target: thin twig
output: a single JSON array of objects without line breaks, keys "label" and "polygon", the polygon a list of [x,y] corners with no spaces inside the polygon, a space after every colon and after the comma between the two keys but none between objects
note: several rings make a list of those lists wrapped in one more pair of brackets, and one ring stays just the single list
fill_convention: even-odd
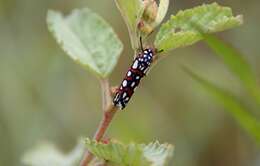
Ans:
[{"label": "thin twig", "polygon": [[[103,118],[94,136],[94,138],[96,141],[100,141],[104,135],[107,129],[117,110],[117,108],[112,105],[107,108],[109,109],[105,111],[103,117]],[[82,160],[80,165],[83,166],[87,166],[93,158],[93,155],[89,152],[87,151],[84,156],[83,160]]]},{"label": "thin twig", "polygon": [[100,79],[100,82],[102,94],[102,106],[103,104],[102,108],[104,112],[105,111],[107,106],[111,103],[111,95],[110,91],[109,80],[107,79]]},{"label": "thin twig", "polygon": [[[96,132],[94,136],[94,138],[96,141],[100,141],[103,137],[105,133],[109,126],[109,125],[113,118],[117,110],[117,108],[113,105],[111,101],[112,101],[110,90],[109,82],[108,79],[101,79],[100,81],[102,93],[102,101],[103,117]],[[89,162],[90,163],[94,156],[88,151],[87,151],[84,156],[80,164],[80,166],[88,166]]]}]

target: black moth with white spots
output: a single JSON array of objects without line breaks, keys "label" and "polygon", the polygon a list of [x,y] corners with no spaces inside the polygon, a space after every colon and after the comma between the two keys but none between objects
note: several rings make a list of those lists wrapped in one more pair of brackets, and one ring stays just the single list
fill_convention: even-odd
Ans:
[{"label": "black moth with white spots", "polygon": [[149,69],[154,57],[155,52],[153,48],[148,48],[146,49],[138,54],[138,55],[134,60],[132,65],[127,72],[115,96],[113,100],[114,105],[120,108],[121,110],[124,109],[131,98],[132,94],[133,96],[134,91],[139,84],[142,77],[144,77]]}]

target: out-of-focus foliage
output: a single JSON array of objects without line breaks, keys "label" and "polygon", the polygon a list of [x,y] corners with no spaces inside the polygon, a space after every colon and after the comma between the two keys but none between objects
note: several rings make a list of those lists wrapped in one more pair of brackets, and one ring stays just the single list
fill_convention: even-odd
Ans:
[{"label": "out-of-focus foliage", "polygon": [[172,145],[168,144],[159,144],[159,142],[156,142],[148,144],[149,145],[132,143],[125,145],[116,141],[112,141],[107,144],[101,143],[94,140],[87,139],[86,141],[86,145],[90,152],[91,152],[98,157],[112,163],[111,164],[126,166],[128,165],[135,166],[161,166],[166,165],[167,162],[172,155],[173,151],[173,149]]},{"label": "out-of-focus foliage", "polygon": [[243,57],[244,57],[239,51],[223,42],[214,36],[210,35],[204,35],[204,38],[209,47],[220,57],[227,66],[234,74],[236,76],[241,80],[243,84],[249,92],[254,98],[257,103],[258,103],[260,110],[260,89],[258,85],[256,77],[250,66]]},{"label": "out-of-focus foliage", "polygon": [[50,11],[48,12],[47,21],[50,30],[53,34],[57,41],[66,52],[72,59],[85,66],[98,75],[102,77],[107,77],[112,71],[117,63],[119,57],[121,53],[123,47],[121,42],[116,35],[113,30],[101,17],[86,8],[81,10],[74,10],[70,15],[65,18],[58,12]]},{"label": "out-of-focus foliage", "polygon": [[260,146],[260,121],[255,117],[250,114],[248,108],[242,104],[241,104],[239,100],[230,93],[216,86],[212,83],[207,81],[196,74],[187,68],[185,69],[190,76],[201,84],[203,88],[208,91],[210,95],[211,95],[215,98],[217,102],[224,106],[225,108],[231,115],[241,126],[242,127],[247,130],[249,134],[253,137]]},{"label": "out-of-focus foliage", "polygon": [[242,17],[241,15],[234,17],[232,11],[229,7],[222,7],[216,3],[212,3],[214,4],[204,5],[183,11],[179,11],[176,15],[171,16],[170,20],[163,24],[156,36],[155,42],[155,46],[158,50],[162,50],[167,51],[181,47],[187,46],[193,44],[198,41],[204,37],[200,33],[212,33],[221,31],[229,29],[237,26],[242,24]]},{"label": "out-of-focus foliage", "polygon": [[73,151],[66,155],[62,152],[57,149],[57,147],[50,143],[42,143],[35,147],[35,148],[28,152],[24,155],[22,160],[23,164],[30,166],[75,166],[79,165],[79,164],[84,152],[84,146],[81,141],[73,150]]},{"label": "out-of-focus foliage", "polygon": [[[232,47],[228,45],[214,36],[212,35],[203,34],[204,39],[211,49],[215,51],[218,56],[222,59],[227,66],[234,74],[236,76],[243,82],[243,84],[249,92],[255,98],[254,102],[255,101],[259,103],[260,95],[259,86],[257,85],[257,81],[255,76],[252,71],[250,66],[243,57],[239,51]],[[205,88],[212,96],[216,98],[219,103],[225,107],[227,111],[229,111],[234,118],[239,122],[241,126],[247,130],[255,139],[260,144],[260,120],[249,113],[250,108],[248,108],[242,104],[241,104],[239,100],[230,93],[224,90],[219,88],[212,83],[205,80],[190,70],[186,68],[184,68],[187,72]],[[258,110],[260,109],[259,104],[255,104],[258,105]]]}]

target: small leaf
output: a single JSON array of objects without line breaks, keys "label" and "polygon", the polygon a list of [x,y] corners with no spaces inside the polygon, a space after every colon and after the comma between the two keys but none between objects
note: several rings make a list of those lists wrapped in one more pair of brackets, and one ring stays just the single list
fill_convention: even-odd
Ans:
[{"label": "small leaf", "polygon": [[155,20],[155,27],[159,25],[163,20],[167,13],[169,5],[169,0],[160,0],[159,8],[158,9],[157,16]]},{"label": "small leaf", "polygon": [[138,46],[137,29],[137,25],[144,11],[144,5],[142,1],[143,0],[115,0],[116,4],[122,15],[127,26],[130,36],[131,42],[133,49],[136,49]]},{"label": "small leaf", "polygon": [[205,41],[208,45],[216,54],[216,55],[220,57],[231,71],[241,80],[248,91],[254,98],[258,104],[259,106],[260,104],[260,91],[255,74],[253,72],[250,66],[244,58],[244,56],[236,49],[212,35],[204,35],[204,37]]},{"label": "small leaf", "polygon": [[254,117],[250,114],[248,113],[247,108],[243,105],[241,103],[238,99],[228,92],[218,87],[202,78],[190,70],[186,68],[183,69],[195,80],[220,104],[224,107],[237,122],[253,137],[254,137],[258,144],[260,145],[260,121],[259,121]]},{"label": "small leaf", "polygon": [[138,29],[141,31],[141,35],[144,39],[145,38],[154,31],[155,28],[161,23],[165,16],[167,12],[169,4],[169,0],[160,0],[159,3],[160,1],[159,7],[157,4],[155,0],[145,0],[143,1],[145,6],[144,12],[138,25]]},{"label": "small leaf", "polygon": [[158,11],[158,6],[155,0],[143,0],[144,6],[144,11],[142,16],[141,19],[142,20],[148,23],[153,23],[156,19]]},{"label": "small leaf", "polygon": [[101,77],[107,77],[111,73],[115,66],[122,50],[122,44],[113,30],[102,18],[90,10],[86,8],[79,10],[73,10],[69,16],[63,17],[61,13],[52,10],[48,11],[47,18],[48,27],[54,36],[57,41],[61,46],[66,53],[74,60],[78,62],[92,71],[96,74]]},{"label": "small leaf", "polygon": [[134,166],[164,166],[169,158],[171,156],[172,156],[173,151],[173,147],[171,145],[167,144],[159,144],[158,142],[147,144],[149,145],[130,143],[132,144],[125,145],[121,143],[113,141],[111,143],[107,144],[100,143],[93,140],[87,139],[86,141],[86,145],[89,151],[95,155],[100,158],[108,161],[114,164],[125,166],[129,165]]},{"label": "small leaf", "polygon": [[67,155],[59,151],[53,144],[47,143],[42,143],[37,146],[33,149],[29,151],[23,156],[22,161],[26,166],[75,166],[79,165],[79,163],[84,152],[84,146],[81,142],[75,147],[73,151],[68,154]]},{"label": "small leaf", "polygon": [[216,3],[212,3],[214,4],[204,5],[190,9],[178,12],[175,16],[171,16],[170,20],[163,24],[160,29],[156,36],[155,43],[155,47],[159,50],[169,51],[169,50],[190,45],[202,39],[203,39],[202,33],[212,33],[226,30],[237,26],[242,24],[242,16],[238,16],[234,17],[230,8],[221,6]]},{"label": "small leaf", "polygon": [[143,145],[144,151],[144,155],[147,159],[153,163],[152,166],[165,166],[172,155],[173,153],[173,147],[171,145],[167,144],[159,144],[159,142],[155,142],[147,145]]}]

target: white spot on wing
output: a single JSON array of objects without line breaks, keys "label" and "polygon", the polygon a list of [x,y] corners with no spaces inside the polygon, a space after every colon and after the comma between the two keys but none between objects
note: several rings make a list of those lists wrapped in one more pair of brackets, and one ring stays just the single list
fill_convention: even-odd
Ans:
[{"label": "white spot on wing", "polygon": [[125,91],[123,94],[123,98],[125,98],[127,94],[126,93]]},{"label": "white spot on wing", "polygon": [[128,71],[127,75],[128,77],[131,76],[132,72],[131,74],[131,71]]},{"label": "white spot on wing", "polygon": [[119,96],[119,95],[118,93],[115,97],[114,102],[118,102]]},{"label": "white spot on wing", "polygon": [[148,69],[147,67],[146,70],[145,69],[144,73],[147,73]]},{"label": "white spot on wing", "polygon": [[135,82],[132,82],[131,85],[131,87],[134,87],[135,86]]},{"label": "white spot on wing", "polygon": [[133,69],[137,69],[138,65],[138,60],[135,60],[135,61],[132,67]]},{"label": "white spot on wing", "polygon": [[127,80],[124,80],[122,84],[124,88],[125,86],[126,88],[127,82]]},{"label": "white spot on wing", "polygon": [[120,102],[119,101],[118,105],[120,109],[123,109],[122,103]]}]

